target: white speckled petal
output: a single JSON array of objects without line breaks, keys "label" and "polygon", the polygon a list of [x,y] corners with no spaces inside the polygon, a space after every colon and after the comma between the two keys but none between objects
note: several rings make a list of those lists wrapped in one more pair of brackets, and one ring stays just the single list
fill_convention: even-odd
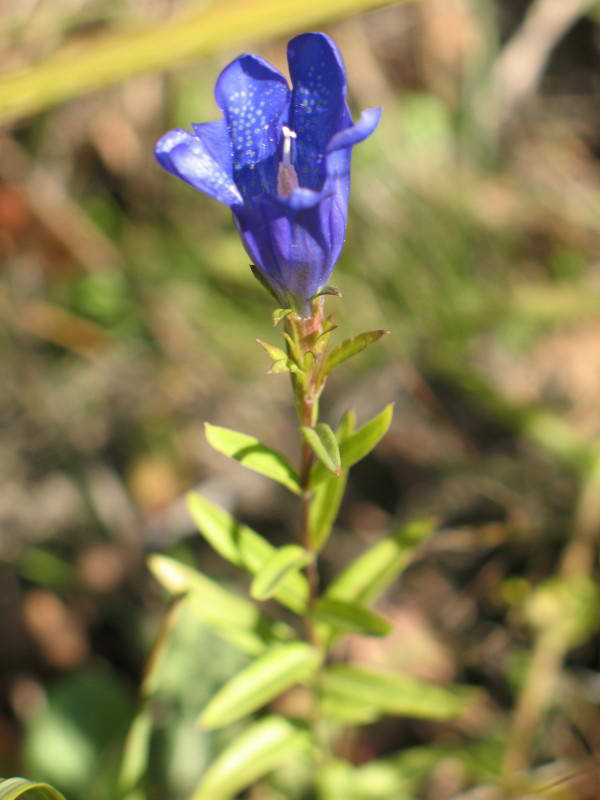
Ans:
[{"label": "white speckled petal", "polygon": [[247,54],[239,57],[224,69],[216,82],[215,93],[216,102],[223,111],[232,147],[233,161],[233,172],[235,180],[245,199],[264,193],[275,193],[277,182],[277,156],[282,134],[282,127],[287,121],[290,93],[285,77],[267,62],[256,56]]},{"label": "white speckled petal", "polygon": [[220,163],[210,151],[201,136],[194,135],[182,129],[175,129],[164,135],[157,143],[155,150],[156,158],[166,170],[187,182],[195,188],[211,196],[230,207],[242,203],[242,198],[231,176],[227,171],[226,164]]}]

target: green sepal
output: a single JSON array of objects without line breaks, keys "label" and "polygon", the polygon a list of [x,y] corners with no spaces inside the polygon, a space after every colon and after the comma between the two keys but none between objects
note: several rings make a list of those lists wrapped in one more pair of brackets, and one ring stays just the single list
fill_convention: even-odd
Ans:
[{"label": "green sepal", "polygon": [[333,369],[346,360],[359,353],[367,347],[380,339],[391,331],[382,329],[362,333],[347,339],[332,349],[325,361],[323,368],[323,375],[325,376]]},{"label": "green sepal", "polygon": [[288,574],[307,565],[313,559],[313,555],[298,545],[290,544],[275,550],[271,556],[256,574],[251,584],[250,593],[253,598],[260,601],[268,599],[274,595]]},{"label": "green sepal", "polygon": [[[339,477],[328,473],[325,479],[314,488],[309,511],[309,538],[311,549],[315,552],[319,552],[326,543],[339,510],[347,482],[347,470],[341,470]],[[356,420],[354,411],[350,410],[343,416],[335,435],[340,444],[354,432]]]},{"label": "green sepal", "polygon": [[240,735],[235,738],[216,758],[207,769],[190,800],[231,800],[243,790],[290,759],[299,757],[303,753],[309,750],[310,740],[308,733],[303,726],[277,715],[269,715],[251,725]]},{"label": "green sepal", "polygon": [[206,729],[214,729],[223,727],[248,715],[262,707],[294,685],[310,678],[320,665],[322,657],[318,651],[308,644],[297,642],[273,647],[227,682],[209,702],[199,718],[199,724]]},{"label": "green sepal", "polygon": [[301,426],[300,430],[303,438],[323,465],[331,472],[339,477],[341,469],[341,464],[340,451],[335,434],[329,425],[325,423],[318,423],[315,427]]},{"label": "green sepal", "polygon": [[293,308],[276,308],[272,313],[272,321],[273,327],[276,327],[280,321],[284,319],[292,313],[293,313]]},{"label": "green sepal", "polygon": [[[340,445],[340,455],[341,465],[344,469],[348,469],[371,452],[383,437],[387,431],[391,422],[394,406],[392,402],[382,410],[379,414],[364,425],[357,431],[345,439]],[[311,488],[316,486],[325,479],[328,473],[326,468],[321,462],[317,462],[311,470],[310,481]]]},{"label": "green sepal", "polygon": [[326,286],[320,290],[314,295],[308,299],[313,300],[322,296],[334,296],[339,298],[343,297],[341,291],[335,287],[331,286]]},{"label": "green sepal", "polygon": [[17,798],[27,798],[27,800],[65,800],[64,796],[57,790],[48,784],[42,782],[32,781],[19,777],[4,779],[0,779],[0,800],[17,800]]},{"label": "green sepal", "polygon": [[416,548],[435,530],[436,522],[432,519],[423,519],[413,521],[403,526],[389,536],[383,538],[356,558],[333,580],[326,592],[327,597],[354,602],[363,605],[370,604],[383,592],[402,571],[410,561]]},{"label": "green sepal", "polygon": [[354,701],[365,706],[370,706],[388,714],[435,720],[451,719],[464,714],[473,702],[476,693],[471,687],[457,686],[444,687],[426,682],[410,676],[384,672],[345,664],[337,664],[325,669],[320,684],[323,698],[331,695],[336,697],[341,701],[345,698],[350,705]]},{"label": "green sepal", "polygon": [[[189,493],[187,497],[188,509],[201,534],[222,557],[253,575],[257,573],[274,554],[275,548],[259,534],[247,526],[239,523],[227,512],[211,503],[199,494]],[[297,571],[292,571],[287,573],[279,585],[274,595],[279,602],[299,614],[303,614],[307,607],[309,591],[306,578]]]},{"label": "green sepal", "polygon": [[353,633],[371,636],[385,636],[391,632],[392,627],[389,621],[375,612],[358,604],[325,596],[319,599],[310,614],[319,622],[323,623],[329,627],[336,633]]},{"label": "green sepal", "polygon": [[282,455],[262,443],[255,437],[227,428],[214,425],[205,422],[205,433],[207,441],[215,450],[237,461],[246,467],[284,485],[293,492],[299,495],[302,491],[299,478],[296,472]]}]

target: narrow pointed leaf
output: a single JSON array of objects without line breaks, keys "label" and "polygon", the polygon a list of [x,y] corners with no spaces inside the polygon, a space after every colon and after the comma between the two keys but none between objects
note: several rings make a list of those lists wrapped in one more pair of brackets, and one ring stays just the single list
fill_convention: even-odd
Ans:
[{"label": "narrow pointed leaf", "polygon": [[230,429],[205,423],[206,438],[210,445],[219,452],[236,460],[243,465],[280,483],[296,494],[301,494],[300,482],[297,474],[283,456],[263,444],[256,438]]},{"label": "narrow pointed leaf", "polygon": [[273,596],[283,581],[289,573],[303,567],[311,561],[313,556],[304,549],[298,545],[287,545],[276,550],[254,577],[250,592],[252,597],[257,600],[265,600]]},{"label": "narrow pointed leaf", "polygon": [[24,800],[65,800],[64,796],[51,786],[45,783],[32,781],[19,777],[14,777],[7,779],[0,779],[0,800],[17,800],[17,798],[24,798]]},{"label": "narrow pointed leaf", "polygon": [[383,715],[381,710],[372,704],[367,704],[359,702],[355,699],[350,703],[346,695],[339,695],[328,693],[320,697],[319,707],[322,717],[346,725],[363,725],[370,724],[376,721]]},{"label": "narrow pointed leaf", "polygon": [[263,340],[257,338],[257,341],[274,361],[267,374],[278,374],[286,372],[299,373],[300,369],[288,355],[285,351]]},{"label": "narrow pointed leaf", "polygon": [[149,755],[150,741],[152,730],[152,719],[147,708],[143,708],[135,717],[130,727],[125,741],[118,780],[119,795],[124,796],[131,792],[146,773]]},{"label": "narrow pointed leaf", "polygon": [[[320,552],[326,543],[338,513],[341,504],[347,481],[347,470],[341,470],[339,477],[329,473],[325,479],[314,488],[309,511],[309,539],[313,552]],[[339,443],[343,441],[355,431],[355,415],[353,411],[348,411],[343,417],[336,432],[336,436]]]},{"label": "narrow pointed leaf", "polygon": [[337,476],[340,474],[341,466],[340,452],[337,440],[334,431],[325,423],[319,423],[313,428],[306,426],[301,426],[301,432],[305,441],[311,448],[317,457],[326,468]]},{"label": "narrow pointed leaf", "polygon": [[331,598],[351,601],[364,605],[371,603],[391,584],[409,562],[415,550],[435,529],[435,521],[430,519],[414,521],[404,526],[390,536],[385,537],[364,552],[341,572],[328,587],[326,594]]},{"label": "narrow pointed leaf", "polygon": [[261,708],[290,687],[309,678],[319,666],[321,658],[320,654],[308,644],[298,642],[274,647],[235,676],[212,698],[199,718],[199,722],[203,727],[211,729],[223,727]]},{"label": "narrow pointed leaf", "polygon": [[[194,613],[213,631],[243,651],[252,655],[260,654],[275,641],[283,641],[293,637],[291,628],[281,622],[275,622],[263,616],[255,604],[230,592],[198,571],[163,555],[152,555],[148,561],[149,567],[156,578],[172,596],[187,595],[189,604]],[[146,678],[145,684],[151,680],[151,669]]]},{"label": "narrow pointed leaf", "polygon": [[387,330],[376,330],[365,332],[347,339],[332,349],[327,358],[324,365],[323,372],[326,375],[333,369],[346,360],[357,354],[373,343],[377,341],[383,336],[390,332]]},{"label": "narrow pointed leaf", "polygon": [[[257,573],[274,554],[275,548],[264,538],[247,526],[240,524],[224,510],[214,505],[197,493],[189,493],[188,498],[188,509],[201,534],[222,557],[253,575]],[[305,577],[297,571],[289,571],[279,585],[274,596],[281,603],[295,612],[301,614],[305,611],[308,600],[308,584]]]},{"label": "narrow pointed leaf", "polygon": [[201,782],[192,796],[190,800],[230,800],[259,779],[289,760],[308,750],[309,746],[309,736],[304,728],[280,716],[270,715],[251,725],[241,736],[235,739],[216,759],[205,772]]},{"label": "narrow pointed leaf", "polygon": [[[368,454],[378,443],[383,437],[387,431],[391,422],[394,404],[389,404],[375,417],[341,443],[340,448],[341,464],[343,468],[348,469]],[[311,471],[311,487],[318,485],[327,475],[327,470],[321,462],[316,462]]]},{"label": "narrow pointed leaf", "polygon": [[391,632],[392,627],[388,620],[371,610],[357,604],[345,601],[324,597],[318,601],[311,614],[314,618],[330,627],[335,631],[341,633],[352,633],[375,636],[385,636]]},{"label": "narrow pointed leaf", "polygon": [[284,350],[261,339],[257,337],[256,341],[267,353],[271,357],[273,361],[277,361],[287,358],[287,354]]},{"label": "narrow pointed leaf", "polygon": [[450,719],[464,713],[473,702],[474,691],[467,687],[441,687],[409,676],[387,673],[355,666],[338,664],[331,667],[324,673],[321,684],[324,697],[331,695],[342,701],[345,697],[349,703],[353,702],[377,708],[384,713],[428,719]]}]

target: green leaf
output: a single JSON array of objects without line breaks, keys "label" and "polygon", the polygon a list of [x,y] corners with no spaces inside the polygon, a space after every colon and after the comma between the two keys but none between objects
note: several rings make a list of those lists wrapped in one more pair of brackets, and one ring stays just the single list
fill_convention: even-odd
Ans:
[{"label": "green leaf", "polygon": [[[378,443],[387,431],[391,422],[394,403],[387,405],[380,413],[361,428],[343,441],[340,445],[340,454],[341,464],[344,469],[348,469],[368,454]],[[327,470],[321,462],[316,462],[311,471],[310,483],[311,487],[318,485],[327,475]]]},{"label": "green leaf", "polygon": [[409,676],[382,672],[349,665],[339,664],[331,667],[324,672],[321,684],[322,691],[325,698],[329,695],[336,696],[341,702],[345,697],[349,704],[355,701],[364,706],[372,706],[385,713],[428,719],[450,719],[464,713],[472,702],[475,691],[466,687],[443,687],[431,684]]},{"label": "green leaf", "polygon": [[6,779],[0,779],[0,800],[15,800],[22,797],[28,800],[65,800],[62,794],[51,786],[45,783],[31,781],[24,778],[16,777]]},{"label": "green leaf", "polygon": [[[260,654],[275,641],[293,638],[291,629],[283,623],[272,621],[264,617],[253,603],[228,591],[198,571],[163,555],[151,555],[148,560],[149,567],[156,578],[170,594],[176,596],[184,594],[188,595],[187,601],[191,609],[209,628],[244,652],[254,655]],[[145,679],[145,690],[150,691],[152,669]]]},{"label": "green leaf", "polygon": [[376,330],[365,332],[347,339],[332,349],[325,361],[322,374],[326,375],[333,369],[346,360],[354,356],[379,339],[391,331],[386,330]]},{"label": "green leaf", "polygon": [[262,568],[257,572],[251,585],[250,593],[254,599],[262,601],[272,597],[288,574],[292,571],[303,567],[311,561],[314,556],[298,545],[286,545],[274,551],[273,555],[269,558]]},{"label": "green leaf", "polygon": [[247,787],[291,758],[299,755],[308,750],[310,741],[308,734],[301,726],[279,716],[269,715],[247,728],[245,732],[234,740],[216,759],[206,771],[199,785],[190,800],[230,800]]},{"label": "green leaf", "polygon": [[256,340],[263,348],[273,360],[273,363],[267,374],[276,374],[286,372],[299,373],[300,370],[296,363],[290,359],[284,350],[265,341],[258,338]]},{"label": "green leaf", "polygon": [[[347,470],[341,470],[339,477],[328,473],[323,481],[314,488],[309,509],[309,539],[312,551],[318,553],[326,543],[339,510],[347,482]],[[354,412],[349,410],[342,418],[336,432],[337,439],[340,444],[354,432],[356,420]]]},{"label": "green leaf", "polygon": [[329,586],[326,593],[327,597],[355,602],[365,606],[375,600],[400,573],[409,562],[415,550],[434,530],[436,523],[432,520],[416,520],[404,526],[388,537],[384,538],[364,552],[341,572]]},{"label": "green leaf", "polygon": [[309,678],[319,666],[322,656],[313,648],[307,644],[298,642],[274,647],[239,673],[221,688],[208,704],[199,718],[199,723],[205,728],[211,729],[223,727],[249,714],[265,705],[290,687]]},{"label": "green leaf", "polygon": [[285,458],[275,451],[267,447],[254,437],[226,428],[205,423],[206,438],[210,445],[219,452],[236,460],[248,468],[282,484],[296,494],[300,494],[302,490],[298,475]]},{"label": "green leaf", "polygon": [[346,695],[338,695],[331,693],[327,693],[322,696],[319,701],[319,709],[321,714],[324,719],[332,720],[345,726],[363,725],[370,724],[378,720],[382,715],[381,710],[374,705],[359,702],[354,698],[351,703]]},{"label": "green leaf", "polygon": [[[255,575],[274,554],[275,548],[265,539],[250,528],[239,523],[226,512],[196,493],[190,493],[187,498],[188,509],[201,534],[223,558]],[[278,601],[298,614],[304,613],[308,602],[309,590],[306,578],[297,571],[292,571],[287,574],[281,582],[274,595]]]},{"label": "green leaf", "polygon": [[145,774],[147,767],[152,729],[152,718],[147,708],[143,708],[135,717],[128,732],[124,746],[118,780],[119,795],[125,795],[134,789]]},{"label": "green leaf", "polygon": [[301,426],[300,430],[305,441],[311,448],[317,457],[328,470],[339,477],[341,469],[340,451],[335,434],[328,424],[324,423],[318,423],[314,428],[306,426]]},{"label": "green leaf", "polygon": [[390,633],[392,626],[387,620],[378,614],[362,606],[352,603],[323,596],[318,602],[310,614],[316,619],[332,628],[337,632],[346,633],[353,633],[376,636],[384,636]]}]

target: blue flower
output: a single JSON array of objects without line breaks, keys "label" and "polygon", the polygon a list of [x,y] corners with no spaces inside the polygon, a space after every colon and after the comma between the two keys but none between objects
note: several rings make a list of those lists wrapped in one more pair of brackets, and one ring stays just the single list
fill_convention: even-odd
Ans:
[{"label": "blue flower", "polygon": [[192,125],[193,133],[179,128],[164,135],[156,145],[156,157],[164,168],[201,191],[229,206],[249,257],[281,304],[290,305],[306,314],[307,301],[325,287],[343,246],[347,218],[352,146],[369,136],[378,125],[381,109],[368,109],[354,125],[346,101],[347,85],[344,64],[335,43],[323,33],[305,33],[288,42],[288,62],[294,89],[290,91],[285,77],[265,60],[250,54],[241,55],[223,70],[216,83],[215,98],[224,118],[215,122]]}]

